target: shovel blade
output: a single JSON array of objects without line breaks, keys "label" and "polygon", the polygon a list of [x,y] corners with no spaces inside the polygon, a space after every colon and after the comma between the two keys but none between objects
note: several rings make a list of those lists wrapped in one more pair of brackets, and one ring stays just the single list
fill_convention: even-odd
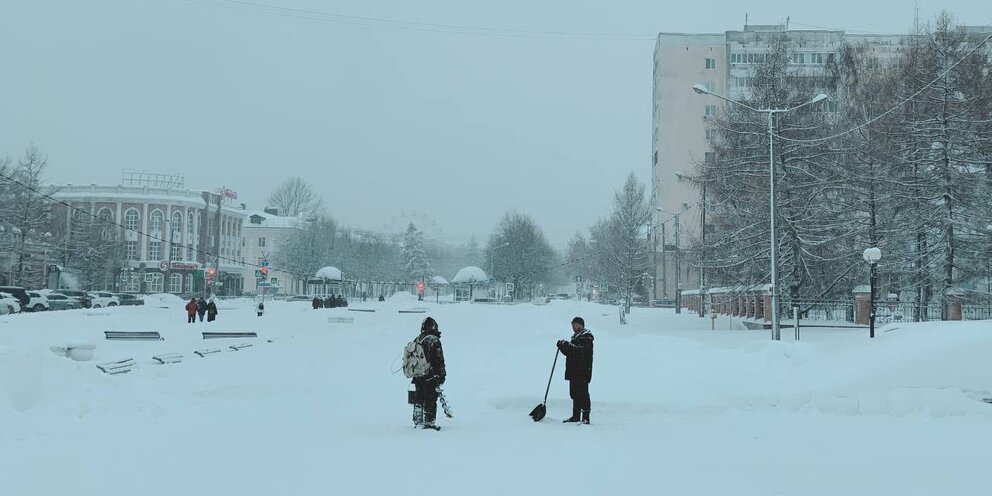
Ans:
[{"label": "shovel blade", "polygon": [[532,419],[536,422],[541,420],[545,417],[546,413],[546,407],[543,403],[536,406],[529,414]]}]

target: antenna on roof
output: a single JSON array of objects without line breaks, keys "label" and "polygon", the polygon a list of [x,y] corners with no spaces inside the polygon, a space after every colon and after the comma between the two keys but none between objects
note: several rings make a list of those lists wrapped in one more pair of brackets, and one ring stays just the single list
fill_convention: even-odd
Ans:
[{"label": "antenna on roof", "polygon": [[790,18],[788,15],[785,22],[785,31],[788,31],[789,27],[789,24]]},{"label": "antenna on roof", "polygon": [[747,30],[748,22],[748,14],[746,11],[745,16],[745,20],[744,27],[745,31]]}]

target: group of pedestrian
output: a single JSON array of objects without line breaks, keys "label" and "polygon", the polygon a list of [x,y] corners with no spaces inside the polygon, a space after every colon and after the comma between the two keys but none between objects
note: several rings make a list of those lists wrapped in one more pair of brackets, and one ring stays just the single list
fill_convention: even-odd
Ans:
[{"label": "group of pedestrian", "polygon": [[312,301],[312,308],[315,309],[326,308],[347,307],[349,302],[341,295],[331,295],[323,299],[318,296],[315,296]]},{"label": "group of pedestrian", "polygon": [[207,322],[215,321],[218,310],[215,301],[213,297],[207,298],[200,298],[192,297],[185,307],[188,317],[188,323],[195,323],[197,315],[201,323],[205,314],[207,318]]},{"label": "group of pedestrian", "polygon": [[[438,323],[431,317],[427,317],[422,323],[419,335],[407,346],[403,367],[408,377],[412,377],[413,390],[408,401],[413,405],[413,420],[416,427],[426,429],[441,430],[436,424],[437,402],[440,394],[440,387],[446,380],[446,370]],[[569,382],[569,393],[572,400],[572,414],[562,422],[567,423],[590,424],[591,401],[589,391],[592,375],[594,335],[585,327],[584,318],[576,317],[571,321],[572,335],[570,340],[559,340],[556,344],[559,351],[566,357],[565,380]]]}]

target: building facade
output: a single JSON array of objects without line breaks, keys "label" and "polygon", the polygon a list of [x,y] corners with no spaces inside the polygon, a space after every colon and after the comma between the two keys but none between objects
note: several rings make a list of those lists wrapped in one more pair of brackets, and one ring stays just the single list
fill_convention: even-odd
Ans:
[{"label": "building facade", "polygon": [[822,76],[826,66],[846,44],[867,45],[880,59],[897,55],[907,37],[896,35],[854,35],[834,30],[789,30],[783,25],[748,25],[741,31],[706,34],[662,33],[658,35],[654,52],[652,132],[652,189],[655,277],[653,287],[655,299],[674,300],[681,289],[695,289],[705,286],[699,260],[700,255],[685,249],[698,243],[704,222],[700,189],[679,177],[695,173],[697,166],[717,159],[710,146],[717,133],[708,122],[726,108],[726,102],[714,97],[697,95],[691,88],[697,84],[731,99],[749,99],[755,65],[762,64],[779,40],[783,40],[790,56],[790,66],[810,77]]},{"label": "building facade", "polygon": [[[244,292],[250,294],[261,294],[264,287],[266,294],[290,294],[299,295],[305,293],[306,278],[279,269],[278,264],[273,262],[271,255],[284,246],[291,236],[306,224],[304,219],[297,217],[281,217],[276,210],[267,209],[263,211],[248,212],[247,221],[244,225],[243,249],[244,260],[247,265],[243,267]],[[270,263],[266,284],[259,286],[261,281],[256,275],[257,268],[265,262]]]},{"label": "building facade", "polygon": [[[224,194],[164,187],[132,186],[66,185],[58,188],[53,197],[74,207],[92,213],[115,228],[123,243],[125,264],[115,279],[115,290],[123,292],[201,294],[208,291],[223,295],[238,295],[243,291],[243,231],[247,213],[242,205],[236,205]],[[73,221],[78,214],[61,205],[54,205],[52,215],[70,233]]]}]

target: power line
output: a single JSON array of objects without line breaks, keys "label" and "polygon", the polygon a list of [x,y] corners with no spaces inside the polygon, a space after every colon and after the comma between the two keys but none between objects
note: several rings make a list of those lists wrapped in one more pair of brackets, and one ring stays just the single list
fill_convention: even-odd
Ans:
[{"label": "power line", "polygon": [[958,60],[953,63],[950,67],[939,74],[931,81],[922,87],[917,91],[891,108],[859,125],[845,131],[824,138],[808,139],[794,139],[775,134],[776,137],[785,141],[799,143],[820,144],[848,134],[868,126],[911,101],[940,80],[968,58],[992,38],[992,34],[990,34]]},{"label": "power line", "polygon": [[624,33],[602,33],[559,31],[525,30],[521,29],[419,22],[376,17],[339,14],[317,10],[282,6],[243,0],[181,0],[187,3],[220,8],[256,14],[327,22],[376,28],[441,33],[474,36],[485,36],[511,38],[576,40],[652,42],[656,40],[656,35]]}]

